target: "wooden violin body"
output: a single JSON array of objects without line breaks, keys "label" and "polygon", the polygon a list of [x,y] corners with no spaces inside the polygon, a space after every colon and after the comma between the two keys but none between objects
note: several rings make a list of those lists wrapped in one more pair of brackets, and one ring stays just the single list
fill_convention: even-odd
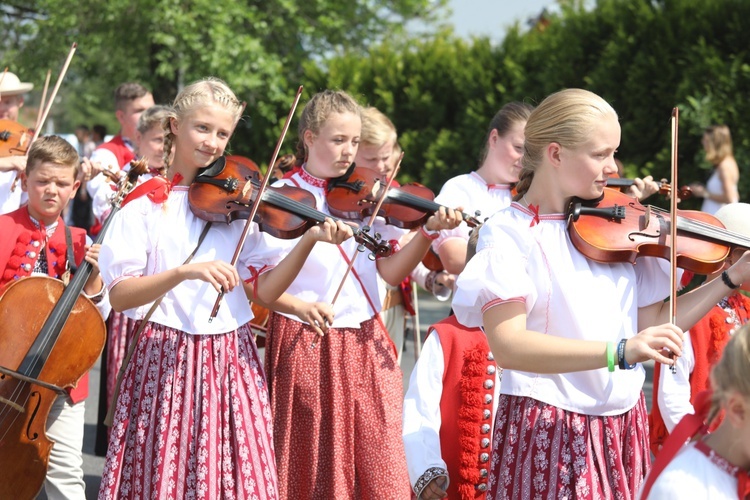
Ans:
[{"label": "wooden violin body", "polygon": [[0,157],[15,156],[22,156],[26,155],[35,131],[11,120],[0,120]]},{"label": "wooden violin body", "polygon": [[[3,290],[0,300],[0,365],[4,372],[8,369],[58,388],[73,388],[87,371],[91,369],[103,350],[105,339],[105,325],[100,312],[90,300],[79,295],[55,341],[40,345],[36,342],[42,329],[65,290],[62,281],[42,276],[31,276],[8,284]],[[53,445],[46,435],[47,417],[58,392],[49,386],[30,382],[10,373],[0,373],[0,498],[33,499],[40,492],[47,470],[49,453]]]},{"label": "wooden violin body", "polygon": [[[196,216],[208,221],[229,223],[238,219],[248,219],[260,184],[260,173],[256,164],[247,158],[232,156],[222,157],[198,174],[189,189],[188,198],[191,209]],[[315,208],[316,202],[314,195],[306,190],[292,186],[267,187],[262,196],[260,204],[254,218],[260,230],[280,239],[293,239],[299,237],[310,228],[323,222],[328,216]],[[381,243],[361,229],[355,229],[354,238],[376,255],[387,256],[393,251],[388,244]]]},{"label": "wooden violin body", "polygon": [[[569,210],[568,227],[571,240],[578,250],[590,259],[601,262],[634,262],[638,256],[651,256],[669,259],[672,242],[670,236],[670,214],[653,207],[641,205],[636,199],[612,189],[605,189],[602,199],[591,202],[573,201]],[[750,248],[750,239],[735,233],[728,232],[716,217],[701,211],[677,211],[677,267],[700,274],[710,274],[721,269],[732,248]]]},{"label": "wooden violin body", "polygon": [[[355,220],[363,220],[371,216],[380,197],[381,190],[385,188],[385,181],[381,180],[381,175],[373,170],[352,165],[349,171],[341,178],[329,180],[329,189],[326,200],[331,213],[339,217]],[[384,218],[387,224],[406,229],[412,229],[422,225],[442,206],[434,202],[434,193],[427,187],[417,183],[409,183],[398,187],[391,186],[377,215]],[[480,222],[473,217],[464,214],[464,220],[473,228]]]}]

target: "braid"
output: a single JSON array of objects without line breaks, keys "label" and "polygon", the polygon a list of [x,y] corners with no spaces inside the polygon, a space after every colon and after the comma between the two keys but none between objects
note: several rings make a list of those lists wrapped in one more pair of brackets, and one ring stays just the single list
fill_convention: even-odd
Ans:
[{"label": "braid", "polygon": [[163,171],[165,174],[170,165],[170,159],[173,145],[173,141],[175,136],[171,130],[171,118],[176,117],[176,113],[173,111],[171,111],[164,120],[163,127],[165,131],[164,140],[163,163]]},{"label": "braid", "polygon": [[514,198],[514,202],[520,200],[525,194],[528,190],[530,186],[534,176],[535,171],[531,168],[524,166],[521,171],[519,175],[519,180],[515,186],[517,194]]},{"label": "braid", "polygon": [[297,144],[295,154],[295,166],[301,166],[306,162],[307,158],[307,154],[303,139],[300,139]]}]

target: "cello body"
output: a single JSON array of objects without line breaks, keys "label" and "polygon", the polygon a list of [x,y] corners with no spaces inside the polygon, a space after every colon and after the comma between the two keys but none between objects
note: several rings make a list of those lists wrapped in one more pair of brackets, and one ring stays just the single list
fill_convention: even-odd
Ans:
[{"label": "cello body", "polygon": [[[40,491],[47,472],[49,453],[54,443],[46,437],[47,417],[58,392],[49,387],[26,381],[7,373],[0,373],[0,499],[33,499]],[[0,297],[0,367],[24,373],[24,360],[28,364],[30,350],[65,289],[62,281],[42,276],[31,276],[8,284],[2,291]],[[104,321],[96,306],[87,298],[79,295],[47,358],[32,364],[41,365],[39,372],[33,378],[60,388],[72,388],[95,363],[103,349],[105,341],[105,328]]]}]

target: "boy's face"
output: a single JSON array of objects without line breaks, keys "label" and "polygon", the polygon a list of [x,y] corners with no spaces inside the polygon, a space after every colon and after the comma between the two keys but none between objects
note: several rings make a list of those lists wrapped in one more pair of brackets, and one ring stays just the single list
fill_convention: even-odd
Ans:
[{"label": "boy's face", "polygon": [[75,177],[75,168],[70,166],[64,166],[49,162],[43,162],[33,167],[30,172],[22,174],[22,189],[28,193],[28,208],[31,216],[47,225],[52,224],[60,215],[67,204],[75,194],[80,184]]}]

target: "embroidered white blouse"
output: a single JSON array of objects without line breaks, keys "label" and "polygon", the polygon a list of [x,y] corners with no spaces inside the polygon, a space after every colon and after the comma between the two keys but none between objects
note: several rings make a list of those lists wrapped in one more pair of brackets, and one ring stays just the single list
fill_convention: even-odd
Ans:
[{"label": "embroidered white blouse", "polygon": [[[286,292],[306,302],[322,302],[331,303],[347,269],[349,260],[356,251],[358,244],[353,237],[339,245],[320,243],[316,244],[297,277]],[[380,312],[386,292],[384,283],[378,277],[376,261],[369,259],[366,251],[355,258],[353,270],[348,274],[341,291],[334,305],[335,318],[332,326],[336,328],[359,328],[360,324]],[[294,174],[289,178],[278,181],[274,186],[285,185],[297,186],[310,192],[315,196],[317,210],[330,215],[325,198],[325,180],[316,178],[303,170]],[[257,258],[283,257],[289,253],[298,240],[282,240],[263,233],[258,245],[254,250]],[[398,240],[405,231],[386,225],[378,218],[371,230],[371,234],[379,233],[384,240]],[[291,319],[300,321],[295,315],[283,314]]]},{"label": "embroidered white blouse", "polygon": [[[483,221],[510,204],[512,199],[510,184],[488,184],[476,171],[468,174],[463,174],[448,180],[443,186],[435,201],[440,204],[451,208],[462,207],[465,214],[473,216],[477,210],[481,212],[478,220]],[[463,223],[454,229],[441,231],[440,235],[433,243],[433,248],[438,249],[447,239],[458,238],[468,240],[471,229],[467,224]]]},{"label": "embroidered white blouse", "polygon": [[[101,248],[99,261],[103,279],[110,290],[123,280],[156,274],[180,266],[195,248],[206,222],[194,215],[188,204],[188,186],[174,186],[164,204],[153,203],[146,195],[135,199],[116,213],[106,234]],[[199,280],[185,280],[168,292],[151,317],[151,321],[192,334],[215,334],[229,332],[249,322],[253,316],[244,288],[240,285],[224,295],[217,317],[210,323],[209,318],[218,294],[210,283]],[[230,263],[246,221],[239,220],[230,224],[214,223],[191,262],[195,263],[221,260]],[[255,225],[247,237],[238,261],[238,274],[243,281],[251,278],[250,266],[270,269],[281,260],[274,255],[268,255],[262,260],[257,259],[254,251],[260,234]],[[136,320],[144,318],[153,303],[124,311],[125,316]]]},{"label": "embroidered white blouse", "polygon": [[[616,342],[637,334],[637,309],[663,300],[669,293],[668,264],[655,258],[640,258],[635,265],[628,263],[603,264],[587,259],[573,245],[569,238],[564,214],[541,215],[537,224],[528,208],[516,202],[494,215],[481,229],[476,254],[459,277],[453,307],[459,321],[469,327],[482,326],[482,314],[488,308],[510,301],[525,303],[528,329],[565,338]],[[626,412],[638,402],[645,377],[645,370],[639,364],[635,369],[610,372],[606,368],[561,374],[540,374],[504,369],[500,393],[530,397],[570,411],[592,415],[614,415]]]}]

